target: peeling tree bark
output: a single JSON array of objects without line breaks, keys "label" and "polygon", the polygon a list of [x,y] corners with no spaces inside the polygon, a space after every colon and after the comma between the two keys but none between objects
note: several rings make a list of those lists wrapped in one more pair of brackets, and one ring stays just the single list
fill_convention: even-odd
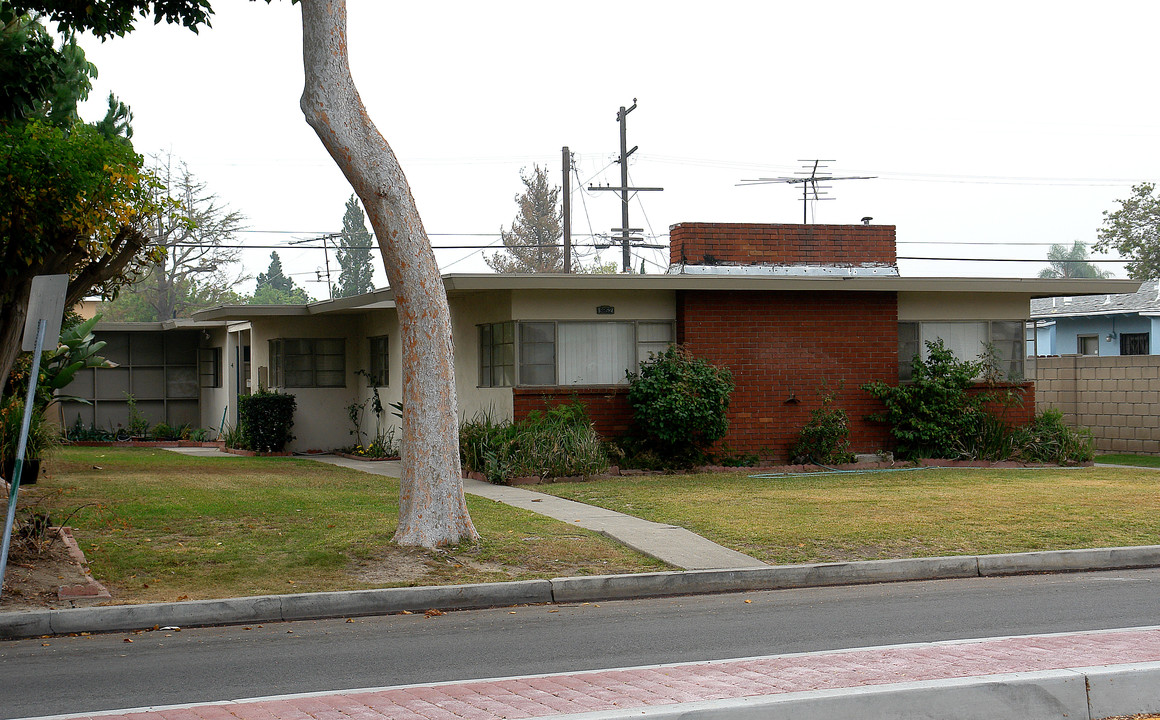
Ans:
[{"label": "peeling tree bark", "polygon": [[403,433],[399,523],[394,539],[398,544],[431,547],[478,539],[464,500],[458,444],[458,407],[455,388],[452,331],[446,294],[432,250],[408,184],[393,151],[372,122],[354,84],[348,64],[345,0],[302,0],[305,89],[300,103],[306,118],[363,203],[380,245],[389,283],[393,290],[402,333],[403,393]]}]

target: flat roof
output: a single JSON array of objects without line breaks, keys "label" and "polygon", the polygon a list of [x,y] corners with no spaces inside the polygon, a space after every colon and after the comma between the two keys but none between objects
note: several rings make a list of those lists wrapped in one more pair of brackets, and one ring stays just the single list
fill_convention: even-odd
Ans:
[{"label": "flat roof", "polygon": [[[690,290],[728,291],[809,291],[1021,294],[1031,298],[1131,293],[1138,289],[1141,281],[1112,279],[964,278],[878,276],[808,276],[677,274],[560,274],[552,273],[506,274],[443,274],[444,285],[449,297],[483,291],[523,290],[644,290],[663,291]],[[393,290],[387,287],[359,296],[320,301],[303,305],[249,305],[221,306],[197,312],[192,317],[200,321],[234,321],[273,316],[286,317],[358,312],[395,306]]]}]

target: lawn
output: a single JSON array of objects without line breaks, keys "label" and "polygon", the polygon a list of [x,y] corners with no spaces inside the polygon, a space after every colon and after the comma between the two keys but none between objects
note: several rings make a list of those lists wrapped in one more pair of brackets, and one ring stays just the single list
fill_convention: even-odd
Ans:
[{"label": "lawn", "polygon": [[627,477],[583,483],[544,485],[541,491],[660,522],[682,526],[726,546],[773,564],[969,554],[984,554],[1073,548],[1160,544],[1160,472],[1108,468],[1010,470],[948,469],[757,479],[742,473]]},{"label": "lawn", "polygon": [[48,477],[37,484],[20,488],[20,513],[47,512],[54,522],[70,525],[98,580],[110,588],[117,602],[143,602],[379,587],[497,581],[585,574],[626,573],[667,569],[664,565],[596,534],[533,513],[468,496],[469,509],[483,542],[435,552],[394,547],[389,542],[397,523],[398,481],[300,458],[196,458],[156,449],[65,448],[46,462]]},{"label": "lawn", "polygon": [[1095,462],[1104,464],[1125,465],[1154,468],[1160,468],[1160,456],[1129,454],[1105,454],[1095,456]]}]

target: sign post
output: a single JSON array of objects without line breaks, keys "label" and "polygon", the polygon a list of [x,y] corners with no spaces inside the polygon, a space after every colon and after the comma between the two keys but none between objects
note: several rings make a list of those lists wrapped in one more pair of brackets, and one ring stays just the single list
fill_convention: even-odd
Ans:
[{"label": "sign post", "polygon": [[22,349],[33,352],[32,366],[30,371],[21,427],[9,490],[7,513],[0,553],[0,598],[2,593],[12,531],[14,526],[18,492],[34,403],[41,356],[46,337],[59,338],[69,275],[36,276],[32,283]]}]

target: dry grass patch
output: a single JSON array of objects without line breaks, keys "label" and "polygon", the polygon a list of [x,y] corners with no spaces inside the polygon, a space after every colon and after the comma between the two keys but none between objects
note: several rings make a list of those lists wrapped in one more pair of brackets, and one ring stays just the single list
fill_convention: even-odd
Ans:
[{"label": "dry grass patch", "polygon": [[665,566],[601,536],[528,512],[469,496],[468,507],[484,540],[434,552],[394,546],[389,542],[397,523],[398,481],[309,460],[289,458],[198,458],[156,449],[65,448],[47,463],[47,478],[20,491],[21,512],[44,512],[56,519],[77,510],[69,523],[97,578],[109,588],[116,602],[147,602],[282,593],[541,578],[565,575],[653,571]]}]

